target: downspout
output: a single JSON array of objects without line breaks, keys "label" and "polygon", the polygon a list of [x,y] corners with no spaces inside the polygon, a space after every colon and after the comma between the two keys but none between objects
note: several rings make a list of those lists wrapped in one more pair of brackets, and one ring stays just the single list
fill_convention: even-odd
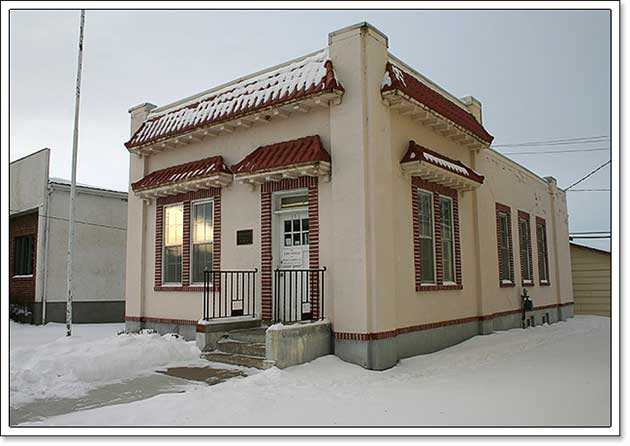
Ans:
[{"label": "downspout", "polygon": [[44,239],[45,237],[44,246],[43,276],[42,293],[42,319],[41,321],[42,325],[46,325],[46,315],[47,293],[48,258],[49,246],[49,207],[50,197],[52,193],[52,187],[48,184],[44,206]]},{"label": "downspout", "polygon": [[[477,282],[476,286],[477,300],[477,309],[479,317],[483,318],[484,315],[483,294],[483,288],[482,284],[483,278],[481,248],[481,233],[480,214],[481,212],[479,202],[479,188],[471,191],[472,195],[474,214],[474,220],[475,238],[474,242],[477,264]],[[480,154],[477,150],[471,153],[471,162],[473,170],[477,171],[477,159]],[[481,334],[488,334],[493,331],[484,326],[484,322],[482,318],[480,322],[481,330]]]}]

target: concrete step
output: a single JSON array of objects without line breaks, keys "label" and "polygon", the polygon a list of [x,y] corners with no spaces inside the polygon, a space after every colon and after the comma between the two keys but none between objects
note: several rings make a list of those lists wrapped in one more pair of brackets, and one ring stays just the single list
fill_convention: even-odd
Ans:
[{"label": "concrete step", "polygon": [[217,341],[217,350],[221,351],[221,352],[237,354],[265,358],[265,343],[256,343],[246,342],[225,338]]},{"label": "concrete step", "polygon": [[256,343],[265,343],[265,337],[266,327],[256,327],[258,328],[233,330],[228,333],[228,338],[234,340],[243,342]]},{"label": "concrete step", "polygon": [[209,361],[227,364],[237,365],[247,367],[251,367],[261,369],[267,369],[275,365],[274,361],[267,360],[261,357],[227,353],[216,351],[212,352],[204,353],[200,356]]}]

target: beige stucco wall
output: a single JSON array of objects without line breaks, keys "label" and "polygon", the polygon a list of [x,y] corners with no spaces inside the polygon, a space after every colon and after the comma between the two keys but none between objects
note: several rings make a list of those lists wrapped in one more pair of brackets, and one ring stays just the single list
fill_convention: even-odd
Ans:
[{"label": "beige stucco wall", "polygon": [[[380,89],[388,57],[386,37],[372,28],[352,27],[332,34],[329,38],[330,55],[335,71],[345,90],[341,104],[303,114],[292,114],[287,120],[275,120],[266,126],[241,130],[143,158],[131,154],[130,181],[134,181],[155,170],[215,155],[222,155],[228,164],[235,163],[259,146],[319,133],[332,158],[332,174],[330,183],[320,181],[319,197],[320,243],[320,264],[329,267],[326,276],[326,314],[333,322],[334,330],[342,332],[378,332],[421,324],[489,314],[520,308],[520,260],[518,256],[517,213],[519,209],[531,214],[533,259],[535,285],[528,290],[536,306],[572,301],[569,257],[566,197],[552,185],[489,149],[476,153],[391,110],[381,98]],[[411,179],[401,172],[400,161],[411,140],[463,162],[487,177],[479,191],[459,193],[459,205],[463,290],[416,292],[414,278]],[[127,316],[197,320],[201,315],[201,292],[153,292],[154,268],[155,204],[143,205],[141,200],[130,194],[127,265]],[[260,267],[260,189],[233,183],[222,191],[221,267],[227,269]],[[495,201],[512,207],[512,229],[516,288],[499,288],[495,217]],[[534,228],[537,214],[547,220],[551,287],[538,286],[537,250]],[[254,245],[236,247],[235,232],[239,229],[254,229]],[[260,273],[257,293],[260,297]]]},{"label": "beige stucco wall", "polygon": [[[182,147],[165,151],[148,157],[130,156],[130,182],[136,181],[148,173],[171,166],[222,154],[227,165],[235,164],[259,146],[270,144],[316,134],[320,135],[323,146],[332,154],[337,148],[330,145],[329,128],[329,110],[322,108],[292,115],[287,119],[275,119],[266,125],[237,130]],[[130,191],[129,208],[128,257],[126,298],[127,302],[126,315],[176,319],[197,320],[202,317],[202,292],[154,291],[155,251],[155,221],[156,203],[145,204]],[[221,269],[249,269],[258,268],[257,283],[257,315],[261,310],[260,287],[261,268],[260,257],[260,188],[234,182],[221,190]],[[320,181],[320,219],[323,223],[320,227],[320,264],[330,266],[330,206],[329,202],[331,183]],[[236,246],[236,231],[240,229],[253,229],[253,245]],[[140,252],[144,253],[145,266],[141,266]],[[331,302],[333,296],[326,296]]]}]

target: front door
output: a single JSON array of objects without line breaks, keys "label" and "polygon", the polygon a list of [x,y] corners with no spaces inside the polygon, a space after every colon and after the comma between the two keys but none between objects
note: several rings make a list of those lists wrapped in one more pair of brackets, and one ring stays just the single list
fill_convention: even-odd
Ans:
[{"label": "front door", "polygon": [[279,219],[279,261],[277,266],[280,271],[275,275],[277,297],[276,301],[279,312],[278,316],[281,321],[293,321],[309,319],[311,314],[308,279],[309,257],[309,227],[308,214],[306,210],[297,210],[280,214]]}]

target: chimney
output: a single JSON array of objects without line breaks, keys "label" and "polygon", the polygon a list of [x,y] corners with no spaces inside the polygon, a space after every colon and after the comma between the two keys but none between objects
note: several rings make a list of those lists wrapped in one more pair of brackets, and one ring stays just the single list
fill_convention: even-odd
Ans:
[{"label": "chimney", "polygon": [[467,96],[460,99],[466,106],[468,110],[475,118],[482,125],[482,106],[481,102],[472,96]]},{"label": "chimney", "polygon": [[157,106],[153,104],[149,103],[144,103],[131,107],[128,111],[131,116],[130,133],[132,136],[146,119],[150,111],[156,108]]}]

